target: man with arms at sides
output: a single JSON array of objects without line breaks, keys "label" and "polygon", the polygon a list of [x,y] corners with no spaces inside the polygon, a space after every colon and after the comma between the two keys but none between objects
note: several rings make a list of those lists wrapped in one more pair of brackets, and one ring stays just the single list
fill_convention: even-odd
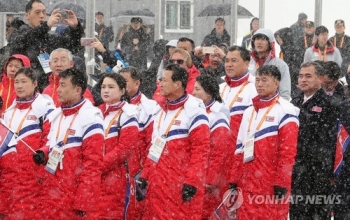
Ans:
[{"label": "man with arms at sides", "polygon": [[[56,107],[60,107],[61,103],[59,101],[57,90],[59,86],[59,82],[60,78],[59,73],[69,68],[72,68],[74,65],[73,57],[70,51],[66,49],[62,48],[58,48],[51,52],[50,56],[50,60],[49,64],[52,71],[51,75],[49,77],[49,85],[44,89],[43,94],[46,94],[50,96],[54,101],[54,103]],[[92,95],[89,89],[87,88],[83,95],[83,96],[89,100],[94,104],[94,100]]]},{"label": "man with arms at sides", "polygon": [[85,73],[75,68],[69,68],[59,73],[60,79],[59,86],[57,90],[59,102],[61,103],[61,107],[52,111],[48,117],[51,127],[46,146],[44,147],[34,155],[34,162],[45,165],[45,170],[40,171],[44,174],[42,185],[42,198],[40,201],[41,208],[38,209],[38,220],[44,216],[48,219],[77,219],[81,218],[92,219],[98,219],[99,215],[99,209],[98,205],[100,197],[101,171],[103,156],[104,141],[103,118],[101,111],[84,98],[83,95],[87,87],[87,77]]},{"label": "man with arms at sides", "polygon": [[235,46],[231,46],[228,50],[225,60],[225,70],[226,72],[225,83],[220,84],[220,95],[225,105],[230,111],[230,127],[232,134],[233,139],[233,143],[236,143],[238,132],[239,127],[241,122],[244,110],[250,106],[252,102],[252,100],[257,94],[254,84],[256,78],[250,74],[248,70],[249,63],[250,59],[249,51],[243,47]]},{"label": "man with arms at sides", "polygon": [[161,88],[161,94],[166,97],[167,101],[166,106],[158,106],[155,110],[155,116],[153,128],[152,141],[147,160],[141,175],[141,187],[144,188],[148,185],[145,209],[143,219],[187,219],[190,217],[193,219],[201,219],[203,207],[203,202],[210,145],[210,132],[208,124],[208,119],[203,102],[186,93],[185,90],[187,82],[188,74],[186,70],[178,65],[170,64],[166,68],[160,84]]},{"label": "man with arms at sides", "polygon": [[[73,11],[65,9],[57,9],[53,10],[51,15],[46,22],[46,9],[41,0],[30,0],[27,4],[25,10],[25,17],[28,21],[28,25],[22,25],[21,28],[15,30],[11,36],[11,54],[22,54],[28,56],[31,62],[31,67],[40,74],[38,84],[39,90],[41,93],[48,83],[47,75],[39,61],[38,55],[42,59],[48,60],[49,54],[55,49],[61,47],[69,50],[75,52],[80,48],[80,39],[83,35],[84,30]],[[68,24],[70,32],[70,36],[64,36],[53,34],[49,34],[49,32],[54,25],[59,23],[61,19],[61,14],[57,11],[62,10],[67,11],[68,18],[64,20]]]},{"label": "man with arms at sides", "polygon": [[292,194],[296,199],[296,195],[303,198],[297,202],[290,205],[290,220],[311,219],[325,219],[329,218],[331,205],[323,200],[315,204],[310,204],[305,195],[312,196],[319,195],[328,196],[332,194],[332,184],[334,180],[333,168],[334,162],[337,133],[337,125],[338,111],[331,103],[330,98],[322,88],[320,79],[323,75],[324,70],[322,66],[314,61],[302,64],[299,74],[298,85],[302,93],[291,101],[296,107],[300,108],[299,121],[300,122],[296,160],[293,168],[292,185]]},{"label": "man with arms at sides", "polygon": [[[272,65],[265,65],[258,69],[257,71],[255,84],[258,94],[253,100],[253,105],[246,109],[243,115],[243,119],[240,126],[235,154],[235,161],[236,165],[232,168],[232,178],[230,181],[230,189],[235,190],[238,186],[242,191],[244,201],[242,205],[237,211],[238,219],[287,219],[289,207],[289,197],[291,189],[291,183],[292,171],[296,153],[299,121],[298,119],[299,109],[280,97],[278,90],[281,75],[277,67]],[[271,203],[266,202],[262,204],[255,199],[251,200],[254,196],[262,196],[263,194],[265,198],[272,198]]]},{"label": "man with arms at sides", "polygon": [[280,96],[288,101],[290,100],[291,94],[291,82],[289,68],[287,64],[282,60],[276,56],[275,47],[275,41],[273,33],[270,29],[259,29],[253,35],[251,43],[252,47],[252,51],[250,52],[251,58],[249,66],[249,70],[251,74],[255,75],[256,70],[260,67],[264,65],[275,65],[279,70],[281,74],[281,78],[279,90]]}]

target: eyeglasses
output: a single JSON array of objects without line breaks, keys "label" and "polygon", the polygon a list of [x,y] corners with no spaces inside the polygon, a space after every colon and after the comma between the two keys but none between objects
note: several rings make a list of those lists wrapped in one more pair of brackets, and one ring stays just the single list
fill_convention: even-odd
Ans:
[{"label": "eyeglasses", "polygon": [[186,60],[178,59],[169,59],[169,63],[172,64],[178,63],[176,64],[182,65],[185,61]]}]

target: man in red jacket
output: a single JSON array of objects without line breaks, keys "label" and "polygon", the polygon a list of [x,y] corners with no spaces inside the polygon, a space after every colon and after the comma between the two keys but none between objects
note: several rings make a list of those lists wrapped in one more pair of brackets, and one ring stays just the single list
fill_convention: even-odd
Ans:
[{"label": "man in red jacket", "polygon": [[[87,76],[81,70],[74,68],[70,68],[59,73],[60,79],[57,91],[59,100],[61,107],[54,110],[48,115],[47,119],[51,127],[46,146],[42,148],[34,155],[34,161],[38,164],[45,164],[45,170],[40,170],[43,174],[42,183],[42,196],[38,210],[38,219],[99,219],[99,209],[98,205],[100,197],[101,171],[103,158],[104,139],[103,122],[103,117],[101,111],[84,98],[83,95],[87,87]],[[44,160],[48,157],[48,161]]]},{"label": "man in red jacket", "polygon": [[[59,73],[65,70],[74,66],[73,57],[72,53],[68,50],[63,48],[58,48],[53,51],[50,55],[50,60],[49,64],[50,68],[52,71],[51,75],[49,77],[49,85],[44,89],[43,94],[46,94],[50,96],[53,100],[56,107],[60,107],[60,104],[58,100],[57,89],[59,85],[59,79],[60,81]],[[94,104],[94,101],[93,96],[88,88],[87,88],[83,96],[89,100]]]}]

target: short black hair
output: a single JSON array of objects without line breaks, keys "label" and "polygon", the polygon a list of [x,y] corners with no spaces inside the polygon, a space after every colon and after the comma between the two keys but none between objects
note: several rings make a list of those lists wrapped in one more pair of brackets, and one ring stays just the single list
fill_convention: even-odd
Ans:
[{"label": "short black hair", "polygon": [[99,15],[103,16],[105,15],[101,12],[99,11],[95,13],[95,16]]},{"label": "short black hair", "polygon": [[314,66],[316,75],[319,76],[323,76],[324,74],[324,70],[323,65],[317,62],[313,61],[309,62],[306,62],[300,65],[302,66],[299,68],[306,68],[304,67]]},{"label": "short black hair", "polygon": [[71,68],[69,68],[59,73],[59,77],[64,78],[64,79],[70,77],[70,80],[73,86],[76,86],[81,87],[82,90],[81,93],[82,96],[85,92],[87,87],[87,81],[88,79],[86,73],[77,68],[73,67]]},{"label": "short black hair", "polygon": [[326,33],[324,32],[329,33],[328,29],[324,26],[322,25],[320,26],[318,26],[315,30],[315,35],[317,36],[321,33]]},{"label": "short black hair", "polygon": [[261,67],[257,69],[256,75],[258,76],[267,75],[271,76],[279,81],[281,81],[281,74],[278,68],[274,65],[265,65],[261,66]]},{"label": "short black hair", "polygon": [[192,47],[192,50],[194,50],[195,46],[195,44],[193,40],[189,38],[185,37],[182,37],[178,39],[178,42],[187,42],[187,41],[191,43]]},{"label": "short black hair", "polygon": [[341,70],[339,66],[336,62],[332,61],[326,61],[323,66],[325,71],[324,70],[324,75],[327,75],[331,80],[336,81],[334,80],[339,80],[339,78],[341,74]]},{"label": "short black hair", "polygon": [[228,52],[239,51],[241,56],[244,61],[250,61],[251,57],[249,52],[246,48],[238,46],[232,46],[228,48]]},{"label": "short black hair", "polygon": [[215,25],[218,21],[222,21],[224,24],[225,26],[225,22],[224,18],[220,17],[219,17],[215,19]]},{"label": "short black hair", "polygon": [[131,19],[131,23],[136,22],[134,23],[138,23],[138,22],[142,24],[143,23],[142,18],[138,17],[134,17],[132,18]]},{"label": "short black hair", "polygon": [[38,81],[38,75],[35,71],[35,70],[29,67],[23,67],[19,69],[15,74],[15,79],[19,74],[23,74],[27,77],[34,83],[36,81]]},{"label": "short black hair", "polygon": [[219,84],[218,84],[216,79],[210,75],[206,74],[204,74],[196,77],[196,81],[201,85],[205,92],[211,95],[212,99],[213,99],[221,103],[222,103],[222,99],[220,95],[219,88]]},{"label": "short black hair", "polygon": [[182,83],[182,88],[185,90],[187,86],[188,80],[188,72],[184,68],[177,64],[170,64],[166,66],[165,70],[172,71],[173,73],[171,78],[174,82],[179,81]]},{"label": "short black hair", "polygon": [[26,4],[25,11],[27,13],[29,13],[32,8],[33,3],[36,3],[34,2],[38,3],[42,3],[42,4],[44,3],[40,0],[31,0]]},{"label": "short black hair", "polygon": [[120,69],[118,73],[120,74],[121,73],[126,73],[124,72],[130,73],[130,77],[134,80],[139,80],[141,84],[142,78],[142,77],[140,73],[137,68],[136,68],[132,66],[128,66],[130,67],[125,67],[121,69]]},{"label": "short black hair", "polygon": [[98,87],[102,89],[102,86],[104,79],[108,77],[109,78],[113,79],[117,84],[120,90],[125,89],[125,92],[123,96],[122,94],[121,100],[125,101],[129,103],[130,103],[130,97],[127,91],[126,86],[127,88],[127,83],[124,77],[117,73],[104,73],[98,83]]}]

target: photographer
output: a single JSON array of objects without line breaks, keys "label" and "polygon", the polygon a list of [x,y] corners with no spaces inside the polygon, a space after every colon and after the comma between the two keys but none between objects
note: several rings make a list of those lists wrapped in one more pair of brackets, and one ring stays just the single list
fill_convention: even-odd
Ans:
[{"label": "photographer", "polygon": [[[44,73],[49,73],[48,65],[49,55],[54,49],[60,48],[64,48],[72,51],[76,51],[80,45],[80,39],[83,35],[83,29],[81,25],[73,11],[65,9],[54,9],[47,21],[46,20],[46,9],[41,0],[30,0],[27,4],[25,10],[25,17],[28,21],[28,25],[22,25],[21,28],[14,31],[11,36],[10,44],[11,48],[10,54],[22,54],[28,56],[32,64],[32,68],[39,73],[38,86],[41,93],[48,83],[48,75]],[[62,11],[65,11],[67,17],[63,22],[68,25],[71,34],[68,36],[64,35],[49,34],[50,29],[56,24],[62,21]],[[40,57],[41,63],[39,60]]]}]

